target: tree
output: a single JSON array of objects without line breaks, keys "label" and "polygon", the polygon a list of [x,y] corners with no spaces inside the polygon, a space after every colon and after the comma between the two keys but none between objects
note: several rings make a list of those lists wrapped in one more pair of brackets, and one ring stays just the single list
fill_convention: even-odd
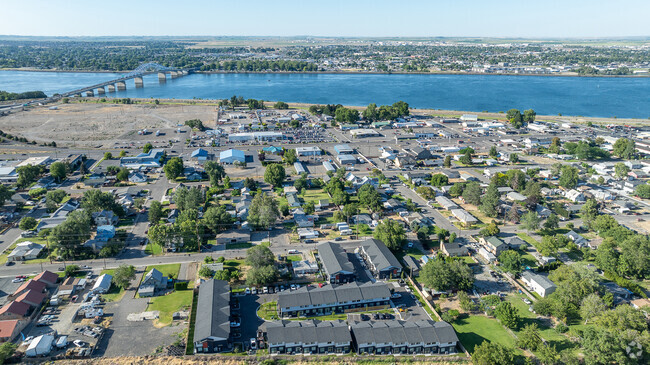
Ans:
[{"label": "tree", "polygon": [[517,252],[513,250],[506,250],[501,253],[498,258],[500,266],[507,272],[516,275],[522,272],[522,266],[521,255]]},{"label": "tree", "polygon": [[251,191],[255,191],[258,189],[258,185],[256,180],[252,178],[248,177],[244,179],[244,187],[245,187]]},{"label": "tree", "polygon": [[627,176],[630,171],[630,168],[622,162],[621,162],[614,164],[615,176],[616,177],[620,179],[623,179]]},{"label": "tree", "polygon": [[466,312],[470,312],[474,310],[476,306],[469,296],[465,291],[459,291],[457,295],[458,296],[459,304],[460,308]]},{"label": "tree", "polygon": [[634,156],[636,152],[634,139],[632,140],[625,138],[620,138],[613,144],[613,154],[623,159],[630,159]]},{"label": "tree", "polygon": [[370,184],[365,184],[359,188],[357,194],[359,201],[363,206],[367,208],[372,212],[376,212],[381,211],[382,207],[381,196],[377,190]]},{"label": "tree", "polygon": [[24,231],[34,230],[37,227],[38,223],[36,219],[32,217],[27,216],[23,218],[22,218],[19,224],[19,228]]},{"label": "tree", "polygon": [[229,281],[230,279],[230,271],[228,270],[218,270],[214,275],[214,279],[218,280]]},{"label": "tree", "polygon": [[513,204],[509,209],[506,215],[508,220],[509,221],[513,223],[519,223],[520,219],[519,209],[519,205],[517,203],[513,203]]},{"label": "tree", "polygon": [[542,346],[542,340],[540,335],[539,326],[535,322],[524,325],[518,336],[517,346],[523,349],[527,349],[532,351],[536,351],[541,344]]},{"label": "tree", "polygon": [[119,287],[124,289],[128,289],[130,285],[131,281],[135,280],[136,274],[135,268],[133,265],[129,265],[123,264],[118,267],[114,272],[112,280],[115,285]]},{"label": "tree", "polygon": [[309,201],[303,205],[303,209],[305,213],[309,215],[314,213],[315,211],[315,206],[314,201]]},{"label": "tree", "polygon": [[544,223],[544,228],[548,230],[551,230],[559,228],[559,219],[557,215],[555,214],[550,214],[549,216]]},{"label": "tree", "polygon": [[463,198],[467,203],[472,205],[479,206],[481,199],[481,194],[482,192],[480,186],[477,182],[471,182],[467,184],[462,194]]},{"label": "tree", "polygon": [[368,121],[371,122],[378,120],[378,116],[377,105],[374,103],[370,103],[367,107],[362,113],[363,118]]},{"label": "tree", "polygon": [[0,184],[0,206],[4,205],[5,201],[11,198],[12,194],[12,192],[7,186]]},{"label": "tree", "polygon": [[500,230],[496,222],[493,221],[490,223],[484,228],[480,231],[479,230],[479,234],[485,237],[493,236],[497,236],[500,232]]},{"label": "tree", "polygon": [[532,109],[527,109],[529,110],[525,110],[523,116],[523,122],[526,123],[531,123],[535,121],[536,116],[536,112]]},{"label": "tree", "polygon": [[509,111],[508,109],[506,116],[508,120],[514,128],[518,129],[522,127],[523,125],[523,118],[520,111],[516,109],[510,109]]},{"label": "tree", "polygon": [[420,279],[425,286],[441,291],[456,289],[459,290],[470,290],[474,282],[474,275],[468,265],[459,260],[439,256],[434,259],[430,260],[425,264],[420,273]]},{"label": "tree", "polygon": [[292,148],[293,149],[286,149],[284,150],[283,159],[288,165],[293,165],[298,159],[296,150]]},{"label": "tree", "polygon": [[50,235],[52,244],[51,247],[56,254],[52,256],[59,256],[65,259],[78,257],[82,253],[81,244],[90,238],[91,219],[89,210],[78,210],[69,213],[64,222],[53,228]]},{"label": "tree", "polygon": [[498,156],[498,154],[496,146],[492,146],[489,151],[489,156],[493,158],[497,158]]},{"label": "tree", "polygon": [[268,265],[266,266],[254,267],[246,273],[246,284],[252,286],[261,286],[270,284],[276,281],[279,276],[277,268],[273,265]]},{"label": "tree", "polygon": [[13,343],[9,341],[7,341],[0,345],[0,364],[4,364],[5,360],[13,356],[18,346],[18,345]]},{"label": "tree", "polygon": [[127,181],[129,177],[129,170],[126,168],[121,168],[117,174],[116,175],[116,179],[119,181]]},{"label": "tree", "polygon": [[460,157],[459,162],[463,163],[463,164],[468,166],[472,165],[472,152],[468,149],[467,149],[464,154]]},{"label": "tree", "polygon": [[587,225],[587,226],[591,227],[592,222],[598,217],[599,212],[598,207],[598,203],[593,199],[588,199],[580,210],[581,216],[583,220]]},{"label": "tree", "polygon": [[143,147],[143,153],[147,154],[148,153],[153,149],[153,145],[149,142],[147,142]]},{"label": "tree", "polygon": [[174,200],[178,209],[182,211],[190,209],[198,210],[199,206],[203,205],[205,199],[203,191],[197,187],[193,187],[195,186],[189,188],[183,187],[178,188],[174,194]]},{"label": "tree", "polygon": [[254,228],[269,229],[276,222],[279,217],[279,212],[277,202],[273,197],[268,195],[265,193],[258,193],[253,199],[249,207],[247,220]]},{"label": "tree", "polygon": [[373,234],[374,238],[379,240],[383,242],[387,247],[393,251],[399,250],[406,241],[406,233],[402,225],[400,225],[396,220],[389,220],[387,219],[380,222],[375,229]]},{"label": "tree", "polygon": [[480,197],[481,204],[479,208],[484,213],[489,217],[497,217],[497,207],[499,200],[500,195],[497,186],[494,184],[490,184],[487,189],[485,194],[481,199]]},{"label": "tree", "polygon": [[112,160],[113,158],[112,153],[110,152],[105,152],[104,155],[104,159],[107,160]]},{"label": "tree", "polygon": [[417,193],[423,198],[427,200],[431,200],[432,199],[436,196],[435,192],[431,187],[427,186],[418,186],[416,190]]},{"label": "tree", "polygon": [[636,187],[635,194],[639,197],[645,199],[650,199],[650,185],[648,184],[641,184]]},{"label": "tree", "polygon": [[277,109],[284,110],[289,108],[289,105],[286,103],[282,101],[279,101],[274,104],[274,109]]},{"label": "tree", "polygon": [[597,317],[606,310],[606,306],[601,296],[596,293],[592,293],[585,297],[582,301],[580,307],[580,313],[582,317],[585,321],[584,324],[588,323],[590,319]]},{"label": "tree", "polygon": [[[207,266],[201,266],[201,268],[198,273],[200,277],[207,278],[212,278],[215,273],[214,272],[214,271]],[[222,280],[224,279],[218,278],[220,279],[214,278],[218,280]]]},{"label": "tree", "polygon": [[193,120],[188,120],[183,123],[193,129],[195,129],[201,131],[205,130],[205,128],[201,120],[197,119],[191,119]]},{"label": "tree", "polygon": [[568,165],[562,166],[559,181],[559,185],[567,189],[572,189],[576,187],[578,183],[579,177],[579,172],[578,168]]},{"label": "tree", "polygon": [[92,189],[84,192],[80,206],[91,213],[100,211],[105,210],[109,210],[113,211],[116,215],[123,215],[124,213],[123,208],[115,201],[115,197],[112,193],[108,192],[103,192],[98,189]]},{"label": "tree", "polygon": [[183,174],[184,168],[183,164],[183,160],[179,157],[173,157],[167,162],[163,168],[167,178],[170,180],[174,180]]},{"label": "tree", "polygon": [[224,167],[220,164],[214,161],[206,161],[204,165],[204,169],[210,181],[211,187],[216,187],[226,176],[227,178]]},{"label": "tree", "polygon": [[448,168],[452,167],[451,166],[451,157],[450,155],[446,155],[443,161],[443,167]]},{"label": "tree", "polygon": [[532,211],[528,211],[522,218],[522,222],[524,226],[524,228],[528,231],[534,231],[538,229],[539,229],[540,224],[540,220],[536,212]]},{"label": "tree", "polygon": [[62,181],[66,178],[67,174],[67,167],[65,163],[61,162],[55,162],[50,165],[50,173],[52,177],[56,179],[56,181],[60,183]]},{"label": "tree", "polygon": [[225,206],[213,207],[208,208],[205,213],[203,219],[208,229],[213,232],[220,232],[225,230],[231,227],[232,223],[232,217],[227,212]]},{"label": "tree", "polygon": [[339,123],[351,123],[355,122],[359,120],[359,112],[356,110],[343,107],[340,107],[336,109],[335,116],[335,121]]},{"label": "tree", "polygon": [[152,201],[148,213],[149,222],[152,224],[157,224],[163,216],[163,211],[162,204],[158,201]]},{"label": "tree", "polygon": [[515,153],[511,153],[509,157],[509,162],[515,164],[513,163],[518,163],[519,161],[518,155]]},{"label": "tree", "polygon": [[485,340],[479,345],[475,347],[472,356],[472,363],[475,365],[513,365],[515,362],[515,355],[513,349],[502,345],[498,343]]},{"label": "tree", "polygon": [[16,169],[16,171],[18,174],[18,178],[16,184],[18,188],[24,188],[28,186],[36,180],[38,176],[42,174],[43,170],[42,166],[30,165],[24,165],[26,166],[21,166]]},{"label": "tree", "polygon": [[448,184],[448,178],[445,174],[437,173],[439,174],[434,174],[431,178],[431,185],[438,187],[444,186]]},{"label": "tree", "polygon": [[283,166],[279,164],[269,164],[266,168],[264,175],[264,181],[269,184],[273,185],[275,187],[280,187],[284,181],[286,176],[286,172]]},{"label": "tree", "polygon": [[513,306],[510,302],[505,301],[497,305],[495,309],[495,315],[497,319],[501,322],[501,324],[508,328],[513,329],[517,327],[520,317],[517,308]]},{"label": "tree", "polygon": [[65,267],[64,274],[65,272],[65,277],[71,277],[75,275],[80,269],[81,268],[77,265],[68,265]]}]

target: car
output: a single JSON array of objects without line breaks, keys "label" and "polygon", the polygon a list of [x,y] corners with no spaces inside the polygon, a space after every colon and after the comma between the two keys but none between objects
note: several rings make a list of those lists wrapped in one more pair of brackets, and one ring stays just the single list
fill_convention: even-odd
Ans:
[{"label": "car", "polygon": [[230,323],[230,327],[232,328],[236,328],[241,326],[241,322],[236,320],[231,322]]},{"label": "car", "polygon": [[407,247],[409,248],[413,248],[414,245],[413,242],[408,242]]},{"label": "car", "polygon": [[246,288],[244,293],[246,294],[244,295],[249,295],[251,294],[251,290],[250,288]]},{"label": "car", "polygon": [[522,298],[522,300],[525,304],[529,305],[532,304],[530,300],[526,298]]},{"label": "car", "polygon": [[395,293],[391,295],[391,297],[392,299],[396,299],[401,298],[402,295],[398,293]]},{"label": "car", "polygon": [[295,284],[291,284],[290,286],[290,290],[292,290],[292,291],[297,289]]},{"label": "car", "polygon": [[92,269],[90,266],[86,265],[82,265],[82,268],[85,269]]},{"label": "car", "polygon": [[11,266],[15,264],[13,261],[7,261],[5,264],[5,266]]},{"label": "car", "polygon": [[263,293],[266,294],[270,293],[269,292],[269,288],[268,287],[264,287],[263,289]]},{"label": "car", "polygon": [[343,238],[339,236],[340,237],[337,237],[333,240],[336,241],[342,241],[343,239]]},{"label": "car", "polygon": [[73,344],[77,347],[81,347],[79,348],[86,346],[86,343],[83,341],[79,340],[75,340],[74,342],[73,340]]},{"label": "car", "polygon": [[257,288],[253,287],[251,290],[251,294],[253,295],[257,295],[258,293]]},{"label": "car", "polygon": [[20,278],[16,278],[12,280],[12,283],[19,283],[24,281],[24,279]]},{"label": "car", "polygon": [[298,254],[299,252],[299,251],[295,249],[292,249],[287,252],[290,254]]},{"label": "car", "polygon": [[255,350],[257,347],[257,342],[255,338],[251,338],[250,341],[250,348],[251,350]]}]

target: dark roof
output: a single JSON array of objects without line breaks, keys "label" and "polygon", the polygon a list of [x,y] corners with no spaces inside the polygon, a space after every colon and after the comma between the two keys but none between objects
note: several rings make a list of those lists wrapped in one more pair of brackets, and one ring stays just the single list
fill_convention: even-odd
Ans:
[{"label": "dark roof", "polygon": [[324,304],[331,304],[359,300],[366,300],[383,298],[387,298],[391,295],[388,286],[384,283],[373,283],[369,282],[362,284],[355,282],[342,285],[327,285],[322,287],[306,286],[302,287],[295,291],[286,291],[279,294],[278,299],[278,307],[281,308],[306,306]]},{"label": "dark roof", "polygon": [[228,339],[230,334],[230,287],[226,281],[216,280],[208,280],[200,285],[199,290],[197,308],[198,317],[195,324],[194,337],[194,342],[199,342],[210,337],[224,341]]},{"label": "dark roof", "polygon": [[402,266],[393,254],[382,241],[372,238],[362,241],[361,245],[367,255],[374,266],[379,272],[393,267],[402,269]]},{"label": "dark roof", "polygon": [[324,269],[330,276],[340,272],[345,272],[354,273],[354,266],[349,260],[347,254],[340,245],[330,242],[325,242],[317,247],[319,256]]},{"label": "dark roof", "polygon": [[25,291],[29,290],[33,290],[36,292],[43,292],[46,286],[46,283],[40,281],[30,280],[29,280],[20,285],[15,291],[13,295],[15,296],[25,292]]},{"label": "dark roof", "polygon": [[22,316],[25,316],[28,312],[30,308],[30,304],[19,302],[13,301],[8,303],[0,309],[0,315],[6,313],[10,313]]},{"label": "dark roof", "polygon": [[409,255],[405,255],[403,259],[407,266],[413,270],[417,270],[421,268],[420,267],[416,260],[411,256]]},{"label": "dark roof", "polygon": [[320,321],[316,320],[300,321],[295,321],[284,320],[267,323],[267,331],[268,343],[271,345],[278,345],[290,343],[298,343],[307,344],[318,343],[349,344],[351,341],[351,335],[345,322],[340,320],[332,321]]},{"label": "dark roof", "polygon": [[58,279],[58,275],[52,272],[46,270],[40,273],[35,277],[34,276],[34,280],[43,282],[55,284],[56,283]]},{"label": "dark roof", "polygon": [[408,344],[413,344],[458,343],[458,338],[453,328],[449,323],[443,322],[436,322],[429,320],[420,320],[412,322],[408,322],[396,320],[380,321],[354,322],[350,324],[351,330],[354,335],[356,341],[359,345],[372,344],[392,343],[393,345]]},{"label": "dark roof", "polygon": [[443,245],[446,252],[450,255],[465,255],[467,254],[467,250],[465,247],[461,247],[457,242],[444,242],[444,240],[441,244]]}]

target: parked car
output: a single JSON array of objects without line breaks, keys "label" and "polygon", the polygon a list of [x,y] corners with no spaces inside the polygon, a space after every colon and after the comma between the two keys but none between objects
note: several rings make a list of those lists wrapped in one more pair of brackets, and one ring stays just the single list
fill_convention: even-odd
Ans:
[{"label": "parked car", "polygon": [[244,293],[246,294],[244,295],[249,295],[251,294],[251,290],[250,288],[246,288]]},{"label": "parked car", "polygon": [[241,326],[241,322],[237,320],[235,320],[230,322],[230,327],[232,328],[236,328]]},{"label": "parked car", "polygon": [[250,349],[252,350],[256,350],[257,346],[257,342],[255,338],[251,338],[250,341]]},{"label": "parked car", "polygon": [[258,293],[257,288],[253,287],[251,290],[251,294],[253,295],[257,295]]},{"label": "parked car", "polygon": [[83,341],[79,340],[75,340],[74,342],[73,340],[73,344],[77,347],[81,347],[79,348],[86,346],[86,343]]},{"label": "parked car", "polygon": [[395,293],[391,295],[391,297],[392,299],[396,299],[401,298],[402,295],[398,293]]}]

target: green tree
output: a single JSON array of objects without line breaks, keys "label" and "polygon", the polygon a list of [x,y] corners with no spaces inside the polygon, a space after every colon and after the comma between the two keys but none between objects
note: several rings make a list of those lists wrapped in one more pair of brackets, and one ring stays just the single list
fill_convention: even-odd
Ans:
[{"label": "green tree", "polygon": [[279,217],[279,212],[277,202],[273,197],[268,195],[265,193],[258,193],[253,199],[249,207],[247,220],[253,227],[261,229],[268,229],[273,226]]},{"label": "green tree", "polygon": [[52,177],[56,179],[57,183],[62,181],[66,178],[67,174],[67,167],[65,163],[61,162],[55,162],[50,165],[50,173]]},{"label": "green tree", "polygon": [[356,110],[343,107],[340,107],[336,109],[335,116],[335,121],[339,123],[351,123],[355,122],[359,120],[359,112]]},{"label": "green tree", "polygon": [[635,194],[639,197],[645,199],[650,199],[650,185],[648,184],[641,184],[636,187]]},{"label": "green tree", "polygon": [[53,228],[50,235],[51,239],[51,247],[55,252],[54,257],[59,256],[65,259],[75,258],[82,254],[81,244],[90,238],[91,228],[91,221],[90,212],[86,210],[78,210],[69,213],[64,222]]},{"label": "green tree", "polygon": [[228,270],[219,270],[221,271],[217,271],[214,276],[214,279],[218,280],[229,281],[230,279],[230,271]]},{"label": "green tree", "polygon": [[524,228],[528,231],[534,231],[538,229],[539,229],[540,224],[540,220],[536,212],[530,211],[529,210],[522,218],[522,222],[524,226]]},{"label": "green tree", "polygon": [[584,222],[590,227],[592,223],[599,215],[598,204],[594,199],[588,199],[580,210],[581,216]]},{"label": "green tree", "polygon": [[613,144],[613,151],[614,155],[624,159],[631,159],[636,153],[636,149],[634,140],[632,140],[625,138],[620,138]]},{"label": "green tree", "polygon": [[279,276],[277,268],[273,265],[269,265],[265,266],[252,267],[246,274],[246,284],[252,286],[261,286],[270,284],[276,282]]},{"label": "green tree", "polygon": [[470,290],[474,282],[474,275],[468,265],[459,260],[439,256],[434,259],[430,260],[425,264],[420,273],[420,279],[425,286],[431,288],[441,291],[456,289],[459,290]]},{"label": "green tree", "polygon": [[381,200],[381,196],[377,190],[370,184],[365,184],[358,189],[357,194],[359,201],[363,206],[367,208],[372,212],[377,212],[381,211],[383,206]]},{"label": "green tree", "polygon": [[515,153],[511,153],[509,157],[509,162],[514,164],[519,162],[519,158],[517,154]]},{"label": "green tree", "polygon": [[279,164],[269,164],[266,168],[264,175],[264,181],[269,184],[273,185],[275,187],[280,187],[284,181],[286,176],[286,172],[283,166]]},{"label": "green tree", "polygon": [[274,104],[274,109],[284,110],[289,109],[289,105],[287,103],[280,101],[279,101]]},{"label": "green tree", "polygon": [[500,195],[497,186],[494,184],[490,184],[487,189],[486,193],[483,197],[479,197],[480,201],[480,210],[484,213],[489,217],[497,217],[497,207],[499,200]]},{"label": "green tree", "polygon": [[434,199],[436,195],[434,190],[431,187],[427,186],[418,186],[416,190],[417,193],[423,198],[427,200],[429,200]]},{"label": "green tree", "polygon": [[213,232],[220,232],[225,230],[231,227],[233,218],[227,212],[225,206],[213,207],[208,208],[205,213],[203,217],[205,223],[207,228]]},{"label": "green tree", "polygon": [[464,154],[460,157],[459,162],[460,162],[465,165],[468,166],[472,165],[472,152],[468,149],[467,149]]},{"label": "green tree", "polygon": [[459,291],[457,295],[459,303],[460,308],[465,311],[468,312],[475,310],[476,306],[469,296],[465,291]]},{"label": "green tree", "polygon": [[105,152],[104,155],[104,159],[107,160],[112,160],[113,158],[112,153],[110,152]]},{"label": "green tree", "polygon": [[517,129],[521,128],[523,125],[523,118],[520,111],[516,109],[511,109],[507,111],[506,117],[513,127]]},{"label": "green tree", "polygon": [[167,179],[174,180],[182,175],[184,170],[183,160],[179,157],[173,157],[167,162],[163,168],[166,175]]},{"label": "green tree", "polygon": [[298,159],[297,153],[295,149],[291,148],[292,149],[285,149],[284,151],[283,158],[285,162],[289,165],[293,165]]},{"label": "green tree", "polygon": [[466,202],[475,206],[479,206],[481,201],[481,194],[482,192],[480,186],[477,182],[469,182],[466,186],[462,194],[463,197]]},{"label": "green tree", "polygon": [[129,178],[129,170],[125,168],[121,168],[117,174],[116,175],[116,179],[119,181],[127,181]]},{"label": "green tree", "polygon": [[513,329],[517,328],[520,318],[517,308],[513,306],[510,302],[505,301],[497,305],[495,309],[495,315],[497,319],[501,322],[501,324],[508,328]]},{"label": "green tree", "polygon": [[518,335],[517,346],[523,349],[531,350],[532,351],[536,351],[541,344],[542,346],[542,340],[539,328],[537,323],[529,323],[524,326]]},{"label": "green tree", "polygon": [[399,250],[406,241],[406,233],[402,225],[400,225],[397,221],[391,220],[382,220],[377,226],[373,234],[374,238],[379,240],[383,242],[387,247],[393,251]]},{"label": "green tree", "polygon": [[182,211],[190,209],[198,210],[201,205],[203,205],[205,198],[203,191],[197,187],[194,186],[189,188],[183,187],[178,188],[174,194],[174,200],[178,209]]},{"label": "green tree", "polygon": [[128,289],[130,285],[131,281],[135,280],[136,274],[135,267],[132,265],[122,264],[115,270],[113,275],[112,282],[117,286],[124,289]]},{"label": "green tree", "polygon": [[531,123],[535,121],[536,116],[536,112],[532,109],[527,109],[529,110],[525,110],[523,116],[523,122],[526,123]]},{"label": "green tree", "polygon": [[120,216],[124,214],[123,208],[115,201],[115,197],[112,193],[108,192],[103,192],[98,189],[92,189],[84,192],[80,206],[91,213],[96,212],[103,210],[112,210],[116,214]]},{"label": "green tree", "polygon": [[4,364],[5,360],[13,356],[18,346],[18,345],[8,341],[3,343],[0,346],[0,364]]},{"label": "green tree", "polygon": [[490,150],[489,151],[489,156],[493,158],[497,158],[498,156],[498,154],[496,146],[491,146]]},{"label": "green tree", "polygon": [[65,277],[71,277],[75,275],[80,269],[81,268],[77,265],[68,265],[65,267],[64,274],[65,272]]},{"label": "green tree", "polygon": [[[214,271],[207,266],[201,266],[201,267],[198,273],[199,276],[205,278],[212,278],[215,273]],[[218,280],[222,280],[224,279],[218,278],[220,279],[214,278]]]},{"label": "green tree", "polygon": [[147,142],[143,147],[143,153],[147,154],[148,153],[153,149],[153,145],[149,142]]},{"label": "green tree", "polygon": [[28,186],[36,180],[43,172],[42,166],[30,165],[24,165],[26,166],[21,166],[16,169],[16,171],[18,174],[18,178],[16,184],[18,188],[24,188]]},{"label": "green tree", "polygon": [[585,297],[582,301],[580,307],[580,314],[584,320],[584,324],[588,324],[589,320],[597,317],[606,310],[606,306],[601,296],[596,293],[592,293]]},{"label": "green tree", "polygon": [[149,208],[148,214],[149,222],[154,225],[158,223],[163,216],[163,209],[162,204],[158,201],[152,201],[152,202]]},{"label": "green tree", "polygon": [[579,170],[575,167],[567,165],[562,166],[559,181],[559,185],[567,189],[572,189],[576,187],[578,183],[579,177]]},{"label": "green tree", "polygon": [[559,228],[559,219],[557,215],[555,214],[550,214],[549,216],[544,223],[544,228],[548,230],[551,230]]},{"label": "green tree", "polygon": [[377,105],[374,103],[372,103],[367,106],[367,108],[363,111],[362,115],[364,119],[370,122],[374,122],[374,121],[378,120],[378,116]]},{"label": "green tree", "polygon": [[20,220],[19,227],[21,230],[26,231],[33,230],[37,227],[38,223],[36,219],[32,217],[26,216]]},{"label": "green tree", "polygon": [[485,340],[480,344],[474,348],[474,352],[472,354],[472,363],[475,365],[511,365],[515,364],[515,356],[514,351],[512,348],[504,346],[498,343]]},{"label": "green tree", "polygon": [[6,200],[10,199],[13,194],[12,193],[12,192],[7,186],[0,184],[0,206],[3,206]]},{"label": "green tree", "polygon": [[434,174],[431,178],[431,185],[439,187],[444,186],[448,184],[448,178],[445,174],[437,173],[439,174]]},{"label": "green tree", "polygon": [[517,252],[513,250],[506,250],[501,253],[498,257],[500,266],[507,272],[516,275],[522,272],[522,264],[521,255]]},{"label": "green tree", "polygon": [[630,172],[630,168],[624,163],[620,162],[614,165],[615,175],[617,178],[622,179],[626,178],[629,172]]},{"label": "green tree", "polygon": [[253,267],[260,266],[265,266],[274,265],[275,261],[275,257],[272,251],[268,247],[260,245],[255,246],[247,250],[246,264]]},{"label": "green tree", "polygon": [[218,186],[221,181],[226,177],[225,169],[222,165],[214,161],[206,161],[204,165],[204,169],[210,181],[210,186],[214,187]]},{"label": "green tree", "polygon": [[443,167],[448,168],[452,167],[451,166],[451,157],[450,155],[446,155],[443,161]]}]

